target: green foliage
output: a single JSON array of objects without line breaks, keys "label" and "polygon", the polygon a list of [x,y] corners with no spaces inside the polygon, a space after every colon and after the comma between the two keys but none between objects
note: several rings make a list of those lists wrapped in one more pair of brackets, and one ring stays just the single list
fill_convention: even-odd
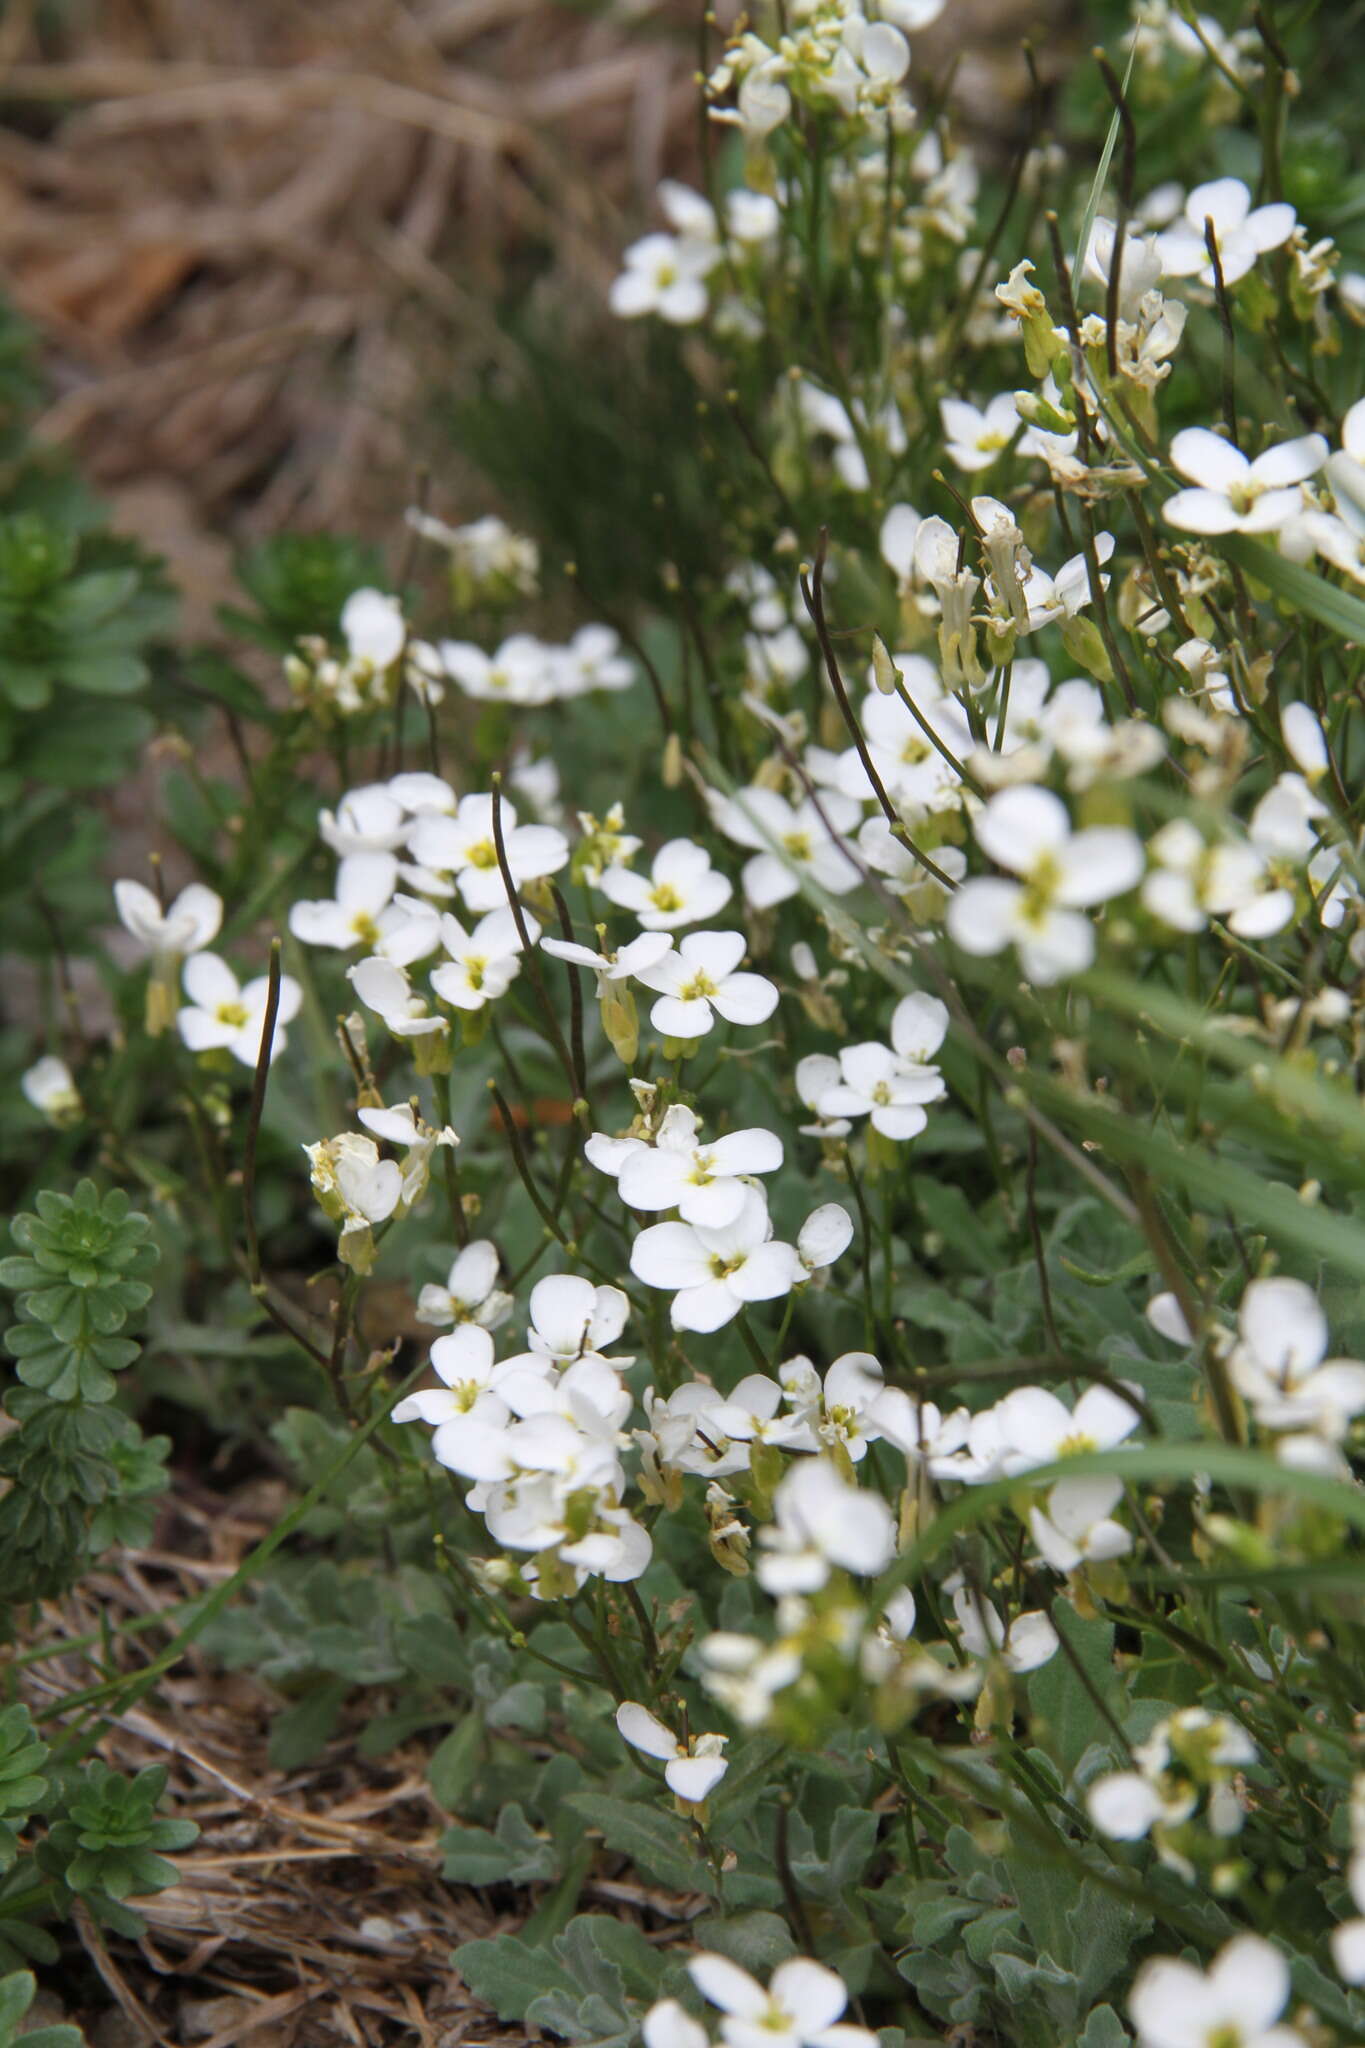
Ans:
[{"label": "green foliage", "polygon": [[22,2024],[36,1994],[36,1980],[30,1971],[16,1971],[0,1979],[0,2048],[15,2048],[22,2042],[22,2048],[85,2048],[85,2037],[78,2028],[64,2024],[31,2027]]},{"label": "green foliage", "polygon": [[5,1334],[21,1383],[5,1397],[6,1411],[20,1427],[0,1440],[0,1474],[11,1483],[0,1503],[0,1557],[4,1563],[4,1599],[14,1602],[59,1591],[85,1560],[117,1541],[145,1541],[151,1526],[151,1500],[163,1490],[167,1437],[145,1439],[133,1419],[113,1405],[117,1378],[139,1356],[139,1344],[119,1332],[149,1300],[152,1288],[144,1278],[159,1258],[148,1217],[133,1210],[120,1189],[101,1195],[88,1179],[69,1197],[47,1189],[37,1195],[36,1210],[14,1218],[10,1233],[22,1251],[0,1262],[0,1285],[14,1291],[19,1319]]},{"label": "green foliage", "polygon": [[140,1932],[142,1920],[120,1903],[130,1897],[158,1892],[178,1882],[177,1868],[162,1852],[187,1848],[198,1836],[195,1823],[159,1817],[157,1811],[169,1774],[165,1766],[148,1767],[130,1779],[96,1759],[63,1782],[62,1816],[53,1821],[38,1853],[39,1867],[94,1906],[122,1933]]},{"label": "green foliage", "polygon": [[354,589],[383,584],[384,574],[379,553],[371,546],[344,536],[321,533],[307,534],[285,533],[268,539],[238,558],[238,578],[258,609],[252,615],[229,609],[226,619],[240,631],[277,652],[289,652],[298,640],[312,635],[333,643],[339,635],[341,608]]}]

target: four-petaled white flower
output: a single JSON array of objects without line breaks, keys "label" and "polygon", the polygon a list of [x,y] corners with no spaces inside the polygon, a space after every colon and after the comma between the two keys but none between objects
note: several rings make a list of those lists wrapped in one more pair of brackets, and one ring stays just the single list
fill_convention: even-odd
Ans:
[{"label": "four-petaled white flower", "polygon": [[706,1800],[729,1768],[723,1753],[729,1738],[717,1733],[704,1733],[683,1743],[641,1703],[626,1700],[616,1709],[616,1726],[625,1741],[643,1753],[665,1763],[664,1780],[678,1799],[695,1806]]},{"label": "four-petaled white flower", "polygon": [[783,1162],[783,1147],[779,1138],[760,1126],[731,1132],[709,1142],[699,1138],[697,1116],[685,1105],[673,1105],[664,1115],[653,1146],[639,1145],[623,1160],[617,1179],[621,1198],[629,1207],[650,1212],[676,1208],[685,1223],[721,1227],[733,1221],[743,1206],[747,1190],[745,1177],[776,1171]]},{"label": "four-petaled white flower", "polygon": [[1243,1294],[1238,1315],[1238,1340],[1229,1354],[1229,1371],[1263,1427],[1276,1431],[1308,1430],[1338,1442],[1356,1416],[1365,1412],[1365,1362],[1347,1358],[1328,1358],[1329,1326],[1317,1297],[1307,1285],[1287,1276],[1252,1281]]},{"label": "four-petaled white flower", "polygon": [[1028,980],[1045,985],[1090,966],[1095,944],[1092,924],[1079,910],[1131,890],[1141,877],[1144,858],[1139,840],[1124,827],[1093,827],[1072,834],[1066,807],[1056,795],[1039,787],[1019,786],[992,797],[974,821],[975,837],[987,855],[1021,879],[972,878],[958,888],[948,904],[947,927],[955,943],[968,953],[991,956],[1013,942]]},{"label": "four-petaled white flower", "polygon": [[153,960],[177,960],[199,952],[211,944],[222,926],[223,900],[204,884],[192,883],[164,910],[151,890],[137,881],[121,880],[113,885],[115,904],[120,920]]},{"label": "four-petaled white flower", "polygon": [[1013,393],[1003,393],[991,398],[984,409],[961,399],[943,398],[939,404],[947,457],[962,471],[975,472],[987,469],[1021,432],[1022,424]]},{"label": "four-petaled white flower", "polygon": [[618,317],[633,318],[654,314],[675,326],[693,325],[705,315],[708,304],[706,277],[716,264],[720,252],[714,245],[654,231],[627,247],[623,254],[624,269],[609,288],[609,305]]},{"label": "four-petaled white flower", "polygon": [[675,1293],[670,1318],[675,1329],[711,1332],[728,1323],[749,1303],[782,1297],[805,1277],[805,1269],[794,1246],[773,1239],[773,1228],[761,1190],[748,1188],[738,1216],[719,1229],[671,1220],[645,1228],[633,1243],[630,1262],[632,1272],[648,1286]]},{"label": "four-petaled white flower", "polygon": [[335,900],[300,900],[291,907],[288,929],[305,944],[345,951],[361,946],[373,952],[385,932],[402,916],[389,911],[398,878],[398,862],[390,851],[352,852],[341,859],[337,872]]},{"label": "four-petaled white flower", "polygon": [[[848,2002],[848,1991],[837,1973],[808,1958],[796,1957],[777,1965],[766,1989],[738,1965],[723,1956],[705,1952],[689,1959],[688,1974],[704,1997],[723,2014],[719,2031],[728,2048],[875,2048],[876,2036],[867,2029],[840,2021]],[[693,2048],[683,2034],[656,2034],[646,2048]]]},{"label": "four-petaled white flower", "polygon": [[1212,536],[1235,532],[1254,534],[1274,531],[1298,513],[1302,500],[1300,485],[1323,466],[1329,451],[1324,436],[1312,433],[1274,446],[1252,460],[1207,428],[1191,427],[1175,435],[1169,452],[1172,465],[1196,487],[1176,492],[1163,507],[1168,522],[1185,530]]},{"label": "four-petaled white flower", "polygon": [[[241,986],[230,968],[214,954],[199,951],[185,961],[181,981],[189,1002],[178,1011],[177,1024],[183,1041],[194,1053],[224,1049],[245,1066],[255,1068],[259,1057],[269,993],[269,979],[263,975]],[[287,1024],[297,1015],[302,1002],[302,989],[291,976],[280,976],[278,1010],[269,1054],[272,1063],[285,1048]]]},{"label": "four-petaled white flower", "polygon": [[1235,1937],[1217,1955],[1206,1972],[1180,1958],[1151,1958],[1140,1967],[1129,1997],[1129,2012],[1137,2029],[1140,2048],[1304,2048],[1303,2037],[1293,2029],[1277,2024],[1290,1995],[1290,1967],[1279,1950],[1259,1935],[1245,1934]]},{"label": "four-petaled white flower", "polygon": [[1295,208],[1282,201],[1252,209],[1250,189],[1237,178],[1225,177],[1196,186],[1187,196],[1182,217],[1158,235],[1156,246],[1164,274],[1177,278],[1196,276],[1209,288],[1217,282],[1206,242],[1207,225],[1211,220],[1224,284],[1233,285],[1253,268],[1259,256],[1283,245],[1295,231]]},{"label": "four-petaled white flower", "polygon": [[417,1321],[437,1327],[471,1322],[490,1330],[499,1327],[511,1312],[513,1297],[497,1288],[499,1261],[496,1247],[490,1240],[480,1239],[465,1245],[451,1265],[445,1284],[427,1283],[421,1288],[416,1308]]},{"label": "four-petaled white flower", "polygon": [[730,881],[712,867],[709,851],[692,841],[682,838],[669,841],[655,854],[649,878],[615,862],[603,870],[599,886],[610,901],[633,912],[645,931],[671,931],[710,918],[729,901],[732,891]]},{"label": "four-petaled white flower", "polygon": [[773,1497],[774,1522],[759,1532],[763,1553],[756,1566],[756,1579],[773,1596],[817,1591],[827,1582],[831,1568],[839,1567],[859,1576],[872,1577],[885,1569],[895,1552],[896,1524],[891,1509],[878,1491],[847,1484],[831,1462],[817,1458],[801,1460],[784,1476]]},{"label": "four-petaled white flower", "polygon": [[[492,794],[474,793],[461,798],[453,816],[432,811],[419,814],[408,841],[420,868],[435,874],[453,874],[466,907],[481,913],[507,905],[507,888],[499,864],[493,824]],[[500,816],[507,866],[514,888],[561,870],[569,858],[569,843],[556,826],[518,825],[515,807],[503,800]]]},{"label": "four-petaled white flower", "polygon": [[638,981],[661,994],[650,1010],[653,1027],[668,1038],[684,1041],[699,1039],[712,1029],[717,1015],[730,1024],[749,1025],[765,1022],[777,1006],[779,992],[774,984],[758,974],[737,971],[748,947],[743,933],[708,931],[688,934],[660,960],[636,973]]},{"label": "four-petaled white flower", "polygon": [[715,824],[736,845],[758,849],[744,867],[741,879],[746,900],[756,909],[768,908],[799,894],[803,875],[830,894],[843,895],[857,887],[861,879],[860,866],[839,835],[850,831],[861,819],[860,807],[855,800],[830,792],[818,801],[808,796],[794,806],[774,790],[758,786],[742,789],[732,797],[709,792],[708,801]]},{"label": "four-petaled white flower", "polygon": [[[439,926],[440,944],[447,958],[431,972],[430,981],[435,995],[455,1008],[473,1012],[504,993],[520,970],[521,938],[513,912],[507,907],[488,912],[469,933],[450,912],[441,916]],[[528,939],[534,944],[540,929],[536,920],[523,912]]]}]

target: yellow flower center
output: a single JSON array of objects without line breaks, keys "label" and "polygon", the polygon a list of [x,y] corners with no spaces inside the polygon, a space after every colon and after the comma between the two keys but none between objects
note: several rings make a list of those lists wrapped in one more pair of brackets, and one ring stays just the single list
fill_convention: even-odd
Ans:
[{"label": "yellow flower center", "polygon": [[804,832],[793,832],[784,836],[782,843],[785,851],[794,859],[800,861],[807,861],[811,859],[813,850],[809,834]]},{"label": "yellow flower center", "polygon": [[469,865],[482,869],[491,869],[497,865],[497,854],[494,841],[490,838],[471,847],[467,853],[467,861]]},{"label": "yellow flower center", "polygon": [[691,981],[684,986],[679,992],[680,999],[686,1001],[704,1000],[716,994],[716,986],[703,971],[698,971]]},{"label": "yellow flower center", "polygon": [[666,914],[675,913],[684,907],[683,899],[679,893],[672,885],[665,883],[655,887],[650,891],[649,900],[656,910]]},{"label": "yellow flower center", "polygon": [[249,1022],[249,1014],[245,1006],[240,1002],[228,1002],[219,1005],[215,1012],[218,1021],[236,1028],[243,1028]]}]

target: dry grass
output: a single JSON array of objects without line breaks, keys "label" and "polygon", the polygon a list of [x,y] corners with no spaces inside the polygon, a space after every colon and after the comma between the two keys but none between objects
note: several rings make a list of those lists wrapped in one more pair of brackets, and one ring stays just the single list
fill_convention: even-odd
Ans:
[{"label": "dry grass", "polygon": [[345,525],[384,533],[412,485],[411,424],[417,402],[473,352],[495,347],[488,307],[507,285],[545,267],[599,290],[623,209],[635,212],[691,133],[690,55],[677,0],[628,0],[594,11],[541,0],[132,0],[72,11],[70,39],[39,39],[33,5],[7,8],[0,34],[0,283],[42,333],[55,394],[41,431],[71,445],[124,524],[171,551],[194,596],[220,595],[224,541],[295,525]]},{"label": "dry grass", "polygon": [[[450,1819],[434,1801],[424,1775],[430,1744],[415,1740],[376,1762],[357,1746],[358,1718],[308,1767],[282,1774],[266,1759],[269,1725],[281,1702],[247,1674],[225,1674],[193,1647],[150,1701],[114,1717],[99,1747],[105,1760],[130,1773],[153,1763],[170,1766],[169,1807],[201,1827],[199,1842],[176,1858],[182,1881],[140,1904],[149,1929],[137,1944],[101,1933],[87,1917],[77,1919],[73,1940],[123,2019],[117,2042],[153,2041],[167,2048],[288,2048],[314,2043],[412,2044],[412,2048],[512,2048],[528,2030],[504,2027],[466,1992],[448,1959],[459,1942],[517,1927],[534,1902],[530,1896],[449,1886],[441,1878],[440,1834]],[[148,1627],[148,1620],[227,1577],[283,1510],[279,1483],[259,1480],[223,1499],[184,1487],[163,1513],[157,1548],[124,1554],[61,1602],[46,1603],[28,1633],[27,1646],[49,1652],[22,1669],[21,1694],[35,1711],[110,1674],[79,1639],[105,1628],[116,1639],[115,1664],[134,1675],[177,1624]],[[678,1940],[703,1901],[671,1897],[635,1882],[605,1851],[584,1888],[582,1906],[630,1916],[656,1941]],[[64,2017],[92,2021],[79,1993],[67,1992]]]}]

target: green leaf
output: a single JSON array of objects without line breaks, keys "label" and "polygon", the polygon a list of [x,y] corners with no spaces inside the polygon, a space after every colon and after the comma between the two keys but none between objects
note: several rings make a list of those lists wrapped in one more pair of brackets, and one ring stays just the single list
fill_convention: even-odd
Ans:
[{"label": "green leaf", "polygon": [[22,2048],[85,2048],[85,2038],[78,2028],[63,2023],[30,2029],[21,2026],[36,1994],[36,1980],[30,1971],[16,1971],[0,1979],[0,2048],[15,2048],[15,2044],[22,2044]]},{"label": "green leaf", "polygon": [[290,1772],[319,1756],[335,1732],[343,1706],[351,1687],[347,1679],[331,1679],[314,1686],[302,1697],[276,1715],[271,1724],[268,1746],[269,1761],[275,1769]]},{"label": "green leaf", "polygon": [[608,1847],[631,1857],[646,1873],[671,1890],[715,1893],[715,1882],[708,1867],[692,1845],[691,1833],[680,1819],[645,1804],[592,1793],[570,1795],[566,1803],[587,1825],[600,1831]]},{"label": "green leaf", "polygon": [[1263,542],[1245,535],[1228,535],[1221,539],[1222,551],[1273,594],[1332,629],[1345,640],[1358,644],[1365,642],[1365,603],[1313,571],[1287,559]]},{"label": "green leaf", "polygon": [[459,1812],[479,1767],[483,1753],[484,1723],[480,1713],[471,1710],[445,1738],[434,1753],[428,1766],[428,1780],[438,1804],[451,1813]]},{"label": "green leaf", "polygon": [[700,1946],[724,1955],[754,1975],[765,1979],[773,1968],[797,1952],[787,1923],[775,1913],[759,1911],[727,1915],[709,1914],[694,1923],[693,1931]]},{"label": "green leaf", "polygon": [[[1028,1678],[1028,1699],[1034,1715],[1031,1732],[1034,1740],[1069,1774],[1091,1744],[1111,1739],[1112,1727],[1068,1657],[1058,1653]],[[1082,1621],[1069,1601],[1059,1595],[1051,1609],[1054,1626],[1062,1633],[1095,1693],[1109,1708],[1116,1721],[1122,1722],[1122,1693],[1112,1661],[1114,1631],[1111,1624],[1098,1620]]]},{"label": "green leaf", "polygon": [[458,1825],[444,1832],[439,1843],[444,1857],[442,1875],[449,1881],[482,1886],[503,1882],[519,1885],[552,1882],[560,1873],[554,1842],[534,1832],[520,1804],[510,1803],[500,1812],[495,1831]]},{"label": "green leaf", "polygon": [[1078,2038],[1077,2048],[1129,2048],[1130,2038],[1112,2007],[1106,2004],[1095,2008],[1088,2017],[1084,2031]]},{"label": "green leaf", "polygon": [[558,1990],[573,1995],[575,1986],[563,1968],[543,1946],[533,1945],[511,1934],[461,1944],[453,1951],[450,1959],[474,1998],[491,2007],[503,2021],[524,2020],[531,2004],[538,1998]]}]

